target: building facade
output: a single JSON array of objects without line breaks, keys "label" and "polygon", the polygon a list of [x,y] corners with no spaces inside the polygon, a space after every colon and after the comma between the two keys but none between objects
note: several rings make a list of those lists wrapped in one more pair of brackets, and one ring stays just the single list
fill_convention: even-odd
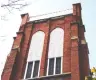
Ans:
[{"label": "building facade", "polygon": [[84,80],[85,76],[89,76],[89,61],[88,56],[89,52],[88,51],[88,47],[84,36],[85,28],[82,21],[81,12],[81,4],[79,3],[75,4],[73,4],[73,12],[69,14],[43,19],[31,21],[29,21],[29,15],[27,14],[22,14],[21,16],[22,20],[19,31],[18,30],[17,35],[14,39],[13,45],[10,54],[7,58],[4,69],[2,73],[1,79],[4,80]]}]

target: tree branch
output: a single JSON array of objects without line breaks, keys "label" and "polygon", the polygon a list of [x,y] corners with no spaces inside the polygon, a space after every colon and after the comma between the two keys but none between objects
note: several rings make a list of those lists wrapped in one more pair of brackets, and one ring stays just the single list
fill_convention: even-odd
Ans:
[{"label": "tree branch", "polygon": [[[25,0],[18,0],[12,1],[14,0],[9,0],[7,4],[1,4],[1,7],[4,8],[5,8],[10,12],[11,7],[13,10],[13,8],[16,9],[20,10],[22,8],[26,6],[28,6],[28,4],[23,1]],[[21,1],[22,1],[22,2],[21,3]]]},{"label": "tree branch", "polygon": [[[19,10],[17,11],[23,10],[21,9],[29,5],[29,3],[27,2],[24,1],[26,0],[8,0],[8,3],[4,4],[6,3],[1,3],[1,8],[5,9],[5,12],[7,9],[8,13],[5,14],[8,14],[13,13],[13,10]],[[1,20],[6,20],[6,16],[4,15],[2,15],[1,18]]]}]

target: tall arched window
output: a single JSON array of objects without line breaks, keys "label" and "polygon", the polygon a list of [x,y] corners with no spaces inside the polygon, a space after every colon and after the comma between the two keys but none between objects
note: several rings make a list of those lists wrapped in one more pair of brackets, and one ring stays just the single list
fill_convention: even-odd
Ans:
[{"label": "tall arched window", "polygon": [[60,74],[62,73],[62,63],[63,49],[64,35],[64,30],[60,28],[57,28],[53,30],[50,35],[49,49],[48,54],[48,62],[47,71],[47,75],[51,75]]},{"label": "tall arched window", "polygon": [[24,78],[25,76],[25,79],[28,78],[38,77],[39,75],[40,66],[40,62],[42,54],[44,41],[44,36],[45,36],[44,32],[40,31],[39,31],[35,33],[32,37],[30,46],[28,55],[26,69],[25,74]]}]

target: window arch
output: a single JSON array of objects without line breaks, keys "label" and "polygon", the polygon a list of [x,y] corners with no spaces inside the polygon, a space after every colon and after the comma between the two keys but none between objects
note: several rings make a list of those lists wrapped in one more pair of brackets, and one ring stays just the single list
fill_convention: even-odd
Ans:
[{"label": "window arch", "polygon": [[50,35],[49,49],[48,54],[48,61],[47,74],[48,75],[60,74],[62,72],[61,68],[62,70],[62,64],[60,63],[62,63],[63,49],[64,35],[64,30],[60,28],[57,28],[53,30]]},{"label": "window arch", "polygon": [[44,41],[45,33],[41,31],[39,31],[35,33],[32,37],[30,46],[29,50],[28,57],[27,61],[40,60],[42,55],[43,47]]},{"label": "window arch", "polygon": [[28,55],[26,69],[25,74],[24,78],[25,76],[25,80],[27,78],[38,77],[39,75],[40,65],[40,61],[42,56],[43,48],[44,41],[45,33],[41,31],[39,31],[35,33],[32,37],[31,41]]}]

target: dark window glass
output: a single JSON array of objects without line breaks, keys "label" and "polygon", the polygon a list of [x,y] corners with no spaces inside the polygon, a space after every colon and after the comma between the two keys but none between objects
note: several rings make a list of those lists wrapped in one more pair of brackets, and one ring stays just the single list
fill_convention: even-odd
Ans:
[{"label": "dark window glass", "polygon": [[31,76],[32,69],[33,63],[34,62],[28,62],[28,66],[26,76],[26,78],[30,78]]},{"label": "dark window glass", "polygon": [[33,77],[37,77],[38,75],[39,65],[39,61],[35,61],[34,69],[33,73]]},{"label": "dark window glass", "polygon": [[60,74],[61,72],[61,57],[57,58],[56,59],[56,65],[55,68],[56,66],[55,70],[55,74]]},{"label": "dark window glass", "polygon": [[54,58],[50,58],[52,59],[49,59],[49,64],[48,75],[53,75],[54,69]]}]

